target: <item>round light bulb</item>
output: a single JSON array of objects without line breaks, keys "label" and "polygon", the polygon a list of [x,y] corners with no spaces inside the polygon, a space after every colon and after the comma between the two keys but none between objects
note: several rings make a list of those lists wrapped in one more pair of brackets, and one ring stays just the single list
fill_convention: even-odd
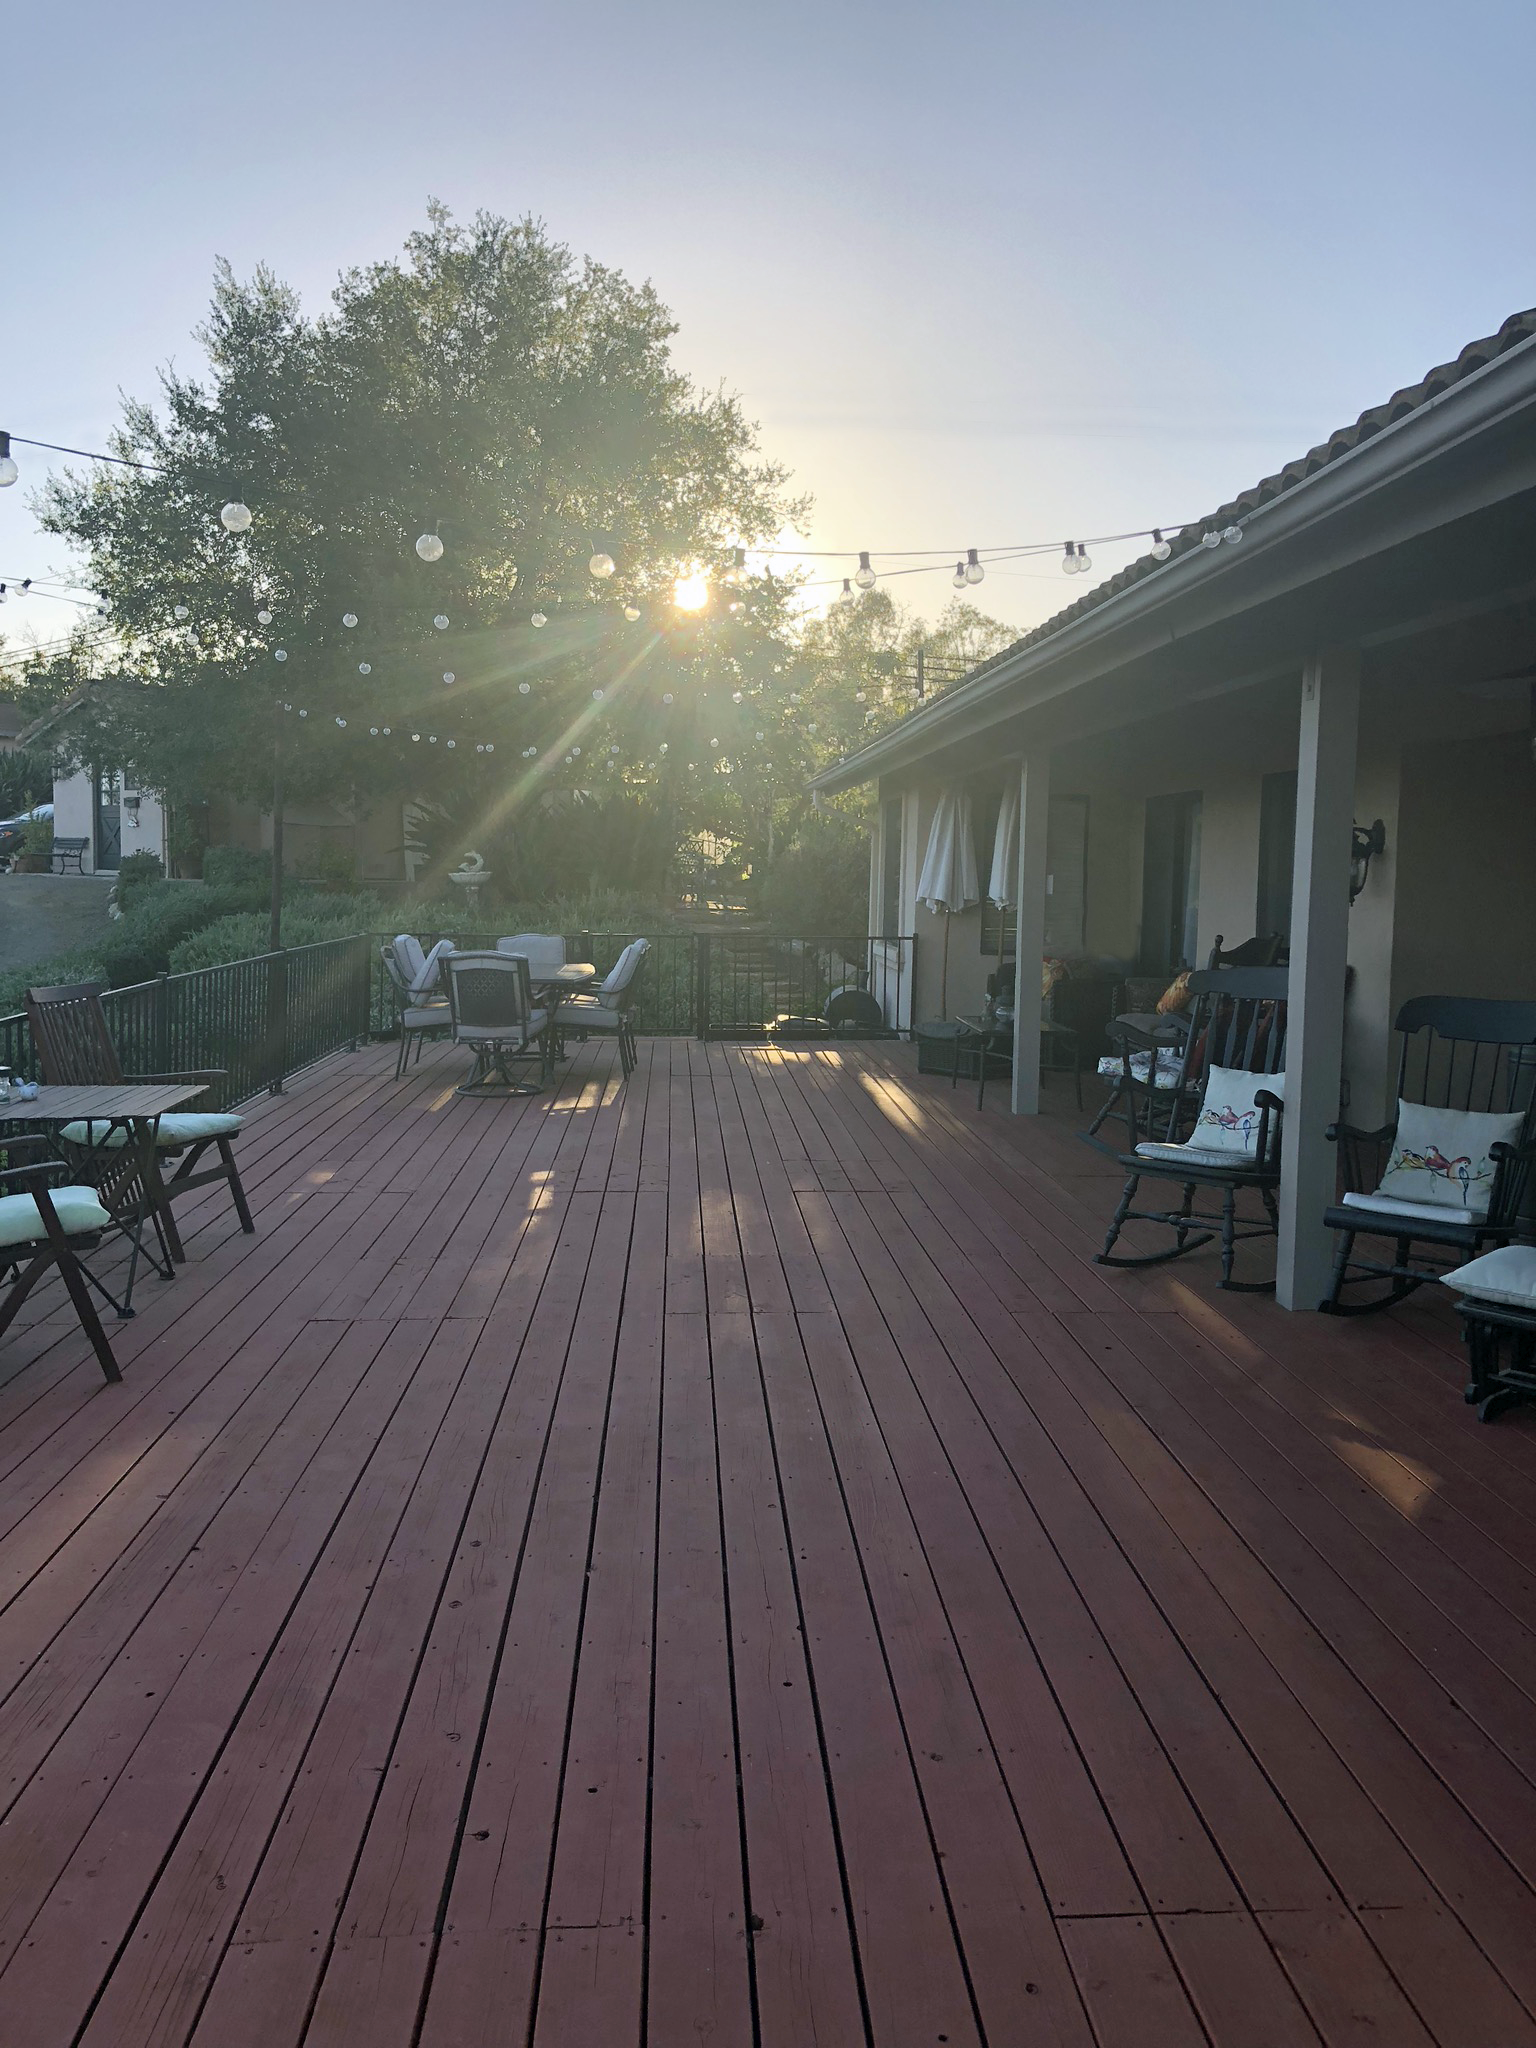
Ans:
[{"label": "round light bulb", "polygon": [[302,719],[307,718],[308,714],[307,709],[299,709],[298,716]]},{"label": "round light bulb", "polygon": [[1221,535],[1222,541],[1228,544],[1238,544],[1244,539],[1244,530],[1238,524],[1230,524],[1223,529]]},{"label": "round light bulb", "polygon": [[358,618],[356,614],[349,612],[342,615],[342,623],[345,628],[351,629],[356,627],[358,623]]},{"label": "round light bulb", "polygon": [[661,742],[658,748],[658,754],[665,755],[669,750],[669,743]]},{"label": "round light bulb", "polygon": [[366,662],[362,662],[358,664],[358,673],[364,675],[371,674],[371,664]]},{"label": "round light bulb", "polygon": [[183,621],[189,617],[189,608],[184,605],[178,605],[174,607],[173,615],[176,620]]},{"label": "round light bulb", "polygon": [[547,615],[536,610],[531,616],[531,625],[536,628],[543,628],[547,623]]},{"label": "round light bulb", "polygon": [[966,582],[965,563],[958,560],[952,579],[952,585],[957,589],[964,589]]},{"label": "round light bulb", "polygon": [[486,753],[489,754],[494,753],[494,743],[486,743]]},{"label": "round light bulb", "polygon": [[224,504],[219,515],[224,528],[233,534],[245,533],[251,525],[253,516],[249,508],[242,502],[237,500]]},{"label": "round light bulb", "polygon": [[381,729],[384,736],[390,736],[392,728],[386,726]]},{"label": "round light bulb", "polygon": [[530,693],[531,685],[525,681],[518,684],[518,693],[525,696]]},{"label": "round light bulb", "polygon": [[877,578],[870,561],[870,554],[866,551],[861,551],[859,557],[859,566],[855,574],[854,581],[860,590],[869,590],[875,586]]},{"label": "round light bulb", "polygon": [[712,749],[717,749],[720,743],[718,737],[712,736],[709,743]]},{"label": "round light bulb", "polygon": [[861,690],[854,693],[856,703],[864,703],[866,700],[866,692]]},{"label": "round light bulb", "polygon": [[437,534],[428,532],[419,536],[415,543],[415,550],[421,560],[434,563],[442,557],[445,545]]},{"label": "round light bulb", "polygon": [[446,743],[447,748],[450,750],[456,749],[456,741],[450,738]]},{"label": "round light bulb", "polygon": [[669,706],[674,702],[674,695],[670,692],[665,692],[662,697],[662,701],[664,705]]},{"label": "round light bulb", "polygon": [[1172,552],[1172,546],[1164,537],[1160,529],[1154,529],[1152,535],[1153,545],[1150,551],[1154,559],[1160,562],[1168,561]]},{"label": "round light bulb", "polygon": [[851,585],[850,579],[844,578],[842,584],[842,589],[835,601],[837,610],[846,613],[852,610],[855,600]]},{"label": "round light bulb", "polygon": [[595,688],[591,693],[594,701],[602,701],[604,697],[604,691],[600,688]]},{"label": "round light bulb", "polygon": [[436,614],[433,619],[433,625],[438,630],[446,630],[449,625],[449,620],[446,614]]},{"label": "round light bulb", "polygon": [[379,729],[376,725],[369,728],[370,736],[379,736]]},{"label": "round light bulb", "polygon": [[272,624],[274,614],[269,610],[263,609],[257,613],[257,619],[258,623],[264,626]]},{"label": "round light bulb", "polygon": [[980,584],[984,579],[985,571],[979,561],[977,548],[969,548],[967,554],[964,575],[966,584],[972,586]]},{"label": "round light bulb", "polygon": [[1201,545],[1209,549],[1216,549],[1221,543],[1221,535],[1219,531],[1212,529],[1202,533]]},{"label": "round light bulb", "polygon": [[589,573],[596,579],[607,579],[615,573],[616,565],[614,558],[608,553],[600,551],[594,553],[589,560]]},{"label": "round light bulb", "polygon": [[624,616],[626,620],[632,623],[638,621],[641,615],[639,609],[633,606],[626,606],[624,609]]},{"label": "round light bulb", "polygon": [[283,648],[278,648],[274,650],[274,659],[280,662],[286,662],[288,657],[287,650]]},{"label": "round light bulb", "polygon": [[0,487],[9,487],[17,482],[19,475],[19,467],[14,459],[7,453],[0,456]]},{"label": "round light bulb", "polygon": [[413,743],[419,743],[421,737],[419,733],[411,733],[411,739]]},{"label": "round light bulb", "polygon": [[1078,573],[1085,574],[1092,569],[1092,560],[1083,547],[1079,546],[1077,558],[1077,565]]},{"label": "round light bulb", "polygon": [[347,723],[345,718],[338,715],[335,719],[336,725],[340,728],[345,728]]},{"label": "round light bulb", "polygon": [[573,747],[571,751],[573,757],[579,758],[582,750],[579,745]]},{"label": "round light bulb", "polygon": [[765,737],[765,733],[760,730],[755,733],[755,739],[759,742],[763,741]]},{"label": "round light bulb", "polygon": [[455,672],[449,671],[442,673],[442,679],[445,685],[452,685],[456,680]]},{"label": "round light bulb", "polygon": [[1076,543],[1069,541],[1065,546],[1062,568],[1065,574],[1072,575],[1077,573]]}]

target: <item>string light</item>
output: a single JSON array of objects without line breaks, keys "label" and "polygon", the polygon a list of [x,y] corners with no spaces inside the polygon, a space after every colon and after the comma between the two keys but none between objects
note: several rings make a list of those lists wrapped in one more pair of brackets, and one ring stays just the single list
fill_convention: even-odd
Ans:
[{"label": "string light", "polygon": [[871,565],[869,551],[861,551],[859,557],[859,565],[854,577],[855,582],[860,590],[868,590],[874,587],[877,580],[876,574]]},{"label": "string light", "polygon": [[1087,574],[1091,569],[1092,563],[1084,545],[1079,542],[1077,550],[1077,569],[1079,574]]},{"label": "string light", "polygon": [[1238,524],[1230,524],[1221,531],[1221,540],[1228,544],[1238,544],[1244,539],[1244,531]]},{"label": "string light", "polygon": [[1164,537],[1160,529],[1154,528],[1152,532],[1153,546],[1150,552],[1156,561],[1165,562],[1170,558],[1172,551],[1172,545]]},{"label": "string light", "polygon": [[964,576],[966,584],[972,586],[979,585],[984,579],[985,571],[978,558],[978,548],[972,547],[967,550]]},{"label": "string light", "polygon": [[535,611],[531,616],[531,625],[536,628],[542,628],[548,623],[547,615],[540,611]]},{"label": "string light", "polygon": [[855,603],[855,599],[849,578],[844,578],[842,582],[842,590],[835,601],[837,610],[846,613],[851,611]]},{"label": "string light", "polygon": [[371,664],[367,662],[360,662],[358,665],[358,673],[362,675],[367,675],[371,673]]},{"label": "string light", "polygon": [[342,615],[343,628],[352,629],[358,625],[358,617],[355,613],[347,612]]},{"label": "string light", "polygon": [[418,537],[415,543],[415,550],[419,558],[426,562],[435,562],[441,559],[444,552],[444,542],[435,532],[425,532]]},{"label": "string light", "polygon": [[240,500],[233,500],[223,506],[219,515],[221,522],[227,531],[236,535],[243,534],[251,527],[253,516],[249,507]]},{"label": "string light", "polygon": [[962,561],[957,561],[952,579],[953,586],[957,589],[962,589],[966,587],[966,564]]},{"label": "string light", "polygon": [[526,681],[523,681],[518,684],[518,690],[519,694],[525,696],[529,694],[532,686]]},{"label": "string light", "polygon": [[616,564],[612,555],[601,550],[592,554],[589,560],[589,572],[594,578],[602,580],[612,577],[616,569]]},{"label": "string light", "polygon": [[1062,564],[1063,573],[1071,575],[1078,573],[1078,567],[1076,543],[1070,540],[1065,543],[1064,557]]},{"label": "string light", "polygon": [[447,629],[450,623],[447,615],[441,613],[434,616],[432,623],[436,629],[441,631]]},{"label": "string light", "polygon": [[264,609],[257,612],[257,622],[263,626],[269,626],[273,621],[273,613],[269,610]]},{"label": "string light", "polygon": [[189,616],[189,608],[184,605],[178,605],[174,607],[173,616],[177,621],[185,621]]},{"label": "string light", "polygon": [[624,618],[631,623],[638,621],[641,615],[638,608],[631,605],[624,608]]},{"label": "string light", "polygon": [[278,648],[274,650],[274,659],[279,662],[285,662],[288,658],[287,650],[283,648]]},{"label": "string light", "polygon": [[8,432],[0,431],[0,487],[9,487],[17,482],[19,475],[19,468],[10,451],[11,438]]}]

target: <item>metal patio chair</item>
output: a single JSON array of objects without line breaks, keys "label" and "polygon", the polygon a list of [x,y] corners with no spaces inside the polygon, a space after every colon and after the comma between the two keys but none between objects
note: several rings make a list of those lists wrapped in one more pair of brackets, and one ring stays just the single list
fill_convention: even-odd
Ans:
[{"label": "metal patio chair", "polygon": [[401,1078],[408,1062],[412,1040],[416,1046],[416,1058],[419,1063],[423,1040],[434,1032],[451,1029],[452,1013],[447,997],[414,993],[409,975],[399,956],[399,946],[397,941],[381,946],[380,954],[395,1007],[399,1038],[399,1046],[394,1079]]},{"label": "metal patio chair", "polygon": [[[1329,1132],[1339,1145],[1346,1191],[1324,1220],[1339,1236],[1331,1288],[1320,1307],[1326,1314],[1359,1316],[1389,1307],[1443,1273],[1521,1234],[1521,1216],[1536,1157],[1536,1002],[1421,996],[1405,1002],[1395,1022],[1401,1041],[1397,1080],[1398,1114],[1379,1130],[1365,1131],[1342,1121]],[[1392,1241],[1392,1259],[1359,1257],[1354,1248],[1359,1237]],[[1345,1301],[1343,1291],[1373,1282],[1387,1284],[1369,1299]]]},{"label": "metal patio chair", "polygon": [[[527,959],[519,955],[481,951],[453,953],[447,961],[454,1042],[472,1047],[476,1062],[468,1080],[456,1092],[468,1095],[532,1095],[548,1085],[553,1072],[554,1036],[552,1013],[533,1004]],[[533,1059],[541,1064],[538,1084],[516,1080],[510,1064]]]},{"label": "metal patio chair", "polygon": [[637,1060],[632,1017],[637,994],[636,981],[649,950],[649,942],[641,937],[626,945],[610,973],[593,991],[562,1000],[555,1012],[555,1030],[560,1034],[612,1036],[618,1040],[622,1074],[626,1080],[633,1071]]},{"label": "metal patio chair", "polygon": [[[24,1005],[44,1082],[50,1085],[108,1085],[129,1083],[211,1084],[225,1078],[225,1069],[130,1075],[124,1073],[102,1005],[103,983],[29,989]],[[156,1156],[178,1162],[173,1173],[161,1179],[159,1194],[150,1215],[171,1262],[182,1263],[186,1257],[171,1207],[177,1198],[219,1181],[227,1182],[243,1233],[254,1234],[255,1229],[230,1142],[243,1126],[236,1112],[169,1112],[157,1119]],[[128,1134],[119,1126],[83,1122],[64,1125],[57,1134],[66,1159],[78,1169],[89,1169],[99,1181],[111,1153],[124,1147]],[[199,1168],[210,1149],[218,1163]],[[137,1186],[122,1191],[137,1201]]]},{"label": "metal patio chair", "polygon": [[[1176,1084],[1148,1103],[1153,1132],[1120,1157],[1128,1176],[1097,1263],[1129,1267],[1157,1265],[1182,1256],[1220,1238],[1223,1289],[1270,1293],[1275,1282],[1239,1282],[1233,1278],[1235,1245],[1248,1239],[1277,1235],[1286,1014],[1287,970],[1271,968],[1206,970],[1191,974],[1189,1019]],[[1116,1253],[1115,1247],[1125,1223],[1147,1222],[1173,1232],[1172,1245],[1148,1254]],[[1177,1209],[1143,1211],[1132,1206],[1143,1178],[1180,1186],[1183,1198]],[[1257,1192],[1265,1218],[1238,1223],[1236,1199],[1245,1188]],[[1196,1209],[1196,1190],[1204,1187],[1220,1197],[1219,1211]]]}]

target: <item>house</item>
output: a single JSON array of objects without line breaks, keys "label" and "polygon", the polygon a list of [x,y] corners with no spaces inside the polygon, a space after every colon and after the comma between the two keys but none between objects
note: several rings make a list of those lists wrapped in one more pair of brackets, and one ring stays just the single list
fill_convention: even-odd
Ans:
[{"label": "house", "polygon": [[[1165,560],[1150,552],[816,780],[824,793],[878,784],[871,885],[873,932],[938,932],[915,892],[934,808],[947,790],[969,794],[984,887],[993,848],[986,832],[1008,781],[1020,794],[1017,877],[1006,922],[1020,962],[1056,951],[1104,956],[1159,977],[1260,932],[1288,937],[1291,1012],[1277,1294],[1288,1308],[1313,1309],[1326,1289],[1335,1160],[1325,1134],[1345,1095],[1356,1123],[1380,1122],[1392,1110],[1393,1017],[1409,995],[1530,996],[1536,992],[1536,797],[1532,687],[1536,674],[1536,311],[1527,311],[1182,533]],[[945,945],[918,944],[911,1018],[948,1011],[976,1008],[1003,942],[1001,917],[980,907],[951,919]],[[1013,1107],[1038,1108],[1038,1015],[1019,1005]]]}]

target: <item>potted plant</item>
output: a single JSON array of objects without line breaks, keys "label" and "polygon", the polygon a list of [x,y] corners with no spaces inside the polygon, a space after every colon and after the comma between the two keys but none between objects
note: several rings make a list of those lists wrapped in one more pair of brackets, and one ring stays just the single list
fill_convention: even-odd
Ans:
[{"label": "potted plant", "polygon": [[46,873],[51,871],[54,830],[51,818],[32,818],[25,827],[22,835],[21,850],[14,862],[15,871],[27,873]]}]

